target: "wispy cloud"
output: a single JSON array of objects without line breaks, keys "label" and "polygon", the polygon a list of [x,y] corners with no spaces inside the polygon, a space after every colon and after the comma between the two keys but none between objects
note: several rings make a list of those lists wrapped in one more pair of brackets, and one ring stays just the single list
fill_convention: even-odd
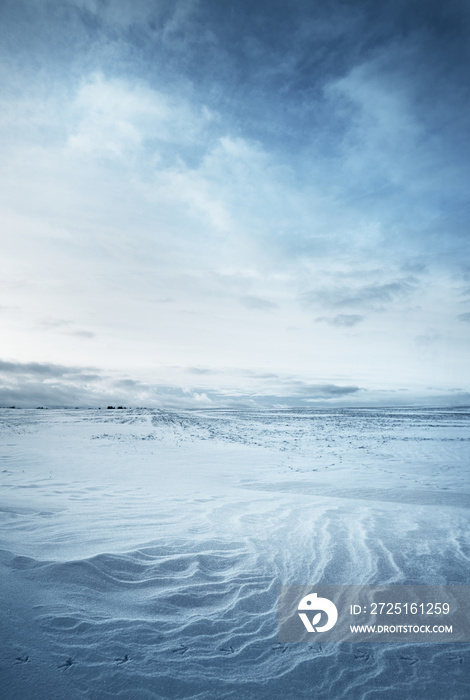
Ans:
[{"label": "wispy cloud", "polygon": [[92,368],[71,367],[49,363],[40,363],[36,362],[24,363],[4,361],[0,360],[0,372],[5,375],[12,376],[39,376],[55,379],[67,377],[93,379],[97,379],[101,376]]},{"label": "wispy cloud", "polygon": [[[416,288],[417,282],[414,278],[410,277],[383,284],[373,284],[355,287],[338,286],[319,289],[304,293],[302,297],[303,303],[307,305],[322,305],[332,308],[354,307],[361,309],[381,309],[400,299],[410,297]],[[348,318],[348,315],[342,315],[336,318]],[[356,320],[358,315],[352,315]]]},{"label": "wispy cloud", "polygon": [[213,369],[209,368],[199,367],[190,367],[186,369],[187,373],[198,375],[212,375],[218,373],[218,370]]},{"label": "wispy cloud", "polygon": [[349,328],[354,326],[362,322],[365,317],[361,315],[355,314],[340,314],[333,317],[319,317],[314,320],[317,322],[322,322],[332,326]]},{"label": "wispy cloud", "polygon": [[63,319],[48,319],[38,323],[39,328],[64,335],[74,336],[79,338],[92,339],[96,337],[95,333],[90,331],[78,328],[74,328],[75,325],[72,321]]},{"label": "wispy cloud", "polygon": [[433,345],[442,339],[442,335],[434,329],[428,329],[426,333],[420,335],[415,338],[415,342],[420,346],[424,347],[428,347]]},{"label": "wispy cloud", "polygon": [[272,310],[278,308],[278,305],[270,300],[255,296],[246,295],[246,296],[240,298],[241,303],[247,308],[263,310]]},{"label": "wispy cloud", "polygon": [[332,398],[345,396],[356,393],[361,391],[361,388],[357,386],[341,386],[329,384],[325,385],[319,385],[303,383],[299,382],[296,386],[297,390],[293,395],[301,395],[312,399],[325,398]]}]

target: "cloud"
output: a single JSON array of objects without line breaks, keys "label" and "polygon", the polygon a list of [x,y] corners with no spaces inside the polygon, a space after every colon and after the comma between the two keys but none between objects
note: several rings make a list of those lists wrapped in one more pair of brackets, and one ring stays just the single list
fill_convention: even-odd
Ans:
[{"label": "cloud", "polygon": [[[87,339],[91,339],[96,337],[94,332],[81,329],[71,330],[70,327],[74,325],[73,321],[62,319],[47,319],[38,323],[38,328],[55,332],[59,332],[63,335],[67,335]],[[61,329],[68,329],[70,330],[60,330]]]},{"label": "cloud", "polygon": [[302,301],[307,306],[321,305],[333,308],[353,307],[378,310],[384,308],[397,300],[411,296],[417,286],[416,278],[409,277],[382,284],[373,284],[357,287],[335,286],[313,290],[302,295]]},{"label": "cloud", "polygon": [[466,323],[470,323],[470,312],[466,312],[466,313],[459,314],[457,318],[461,321]]},{"label": "cloud", "polygon": [[151,157],[154,163],[161,159],[167,160],[176,151],[181,156],[186,148],[196,146],[204,135],[204,129],[211,123],[211,113],[206,109],[195,109],[187,100],[150,88],[146,82],[139,80],[133,82],[105,76],[98,72],[84,80],[78,92],[73,106],[77,124],[66,140],[69,150],[89,156],[99,156],[117,160],[139,157],[147,160]]},{"label": "cloud", "polygon": [[142,382],[134,380],[128,378],[126,379],[120,379],[113,382],[113,385],[120,389],[131,389],[138,388],[142,386]]},{"label": "cloud", "polygon": [[48,319],[41,321],[38,325],[45,329],[50,329],[54,330],[58,328],[63,328],[63,327],[72,325],[72,321],[64,319]]},{"label": "cloud", "polygon": [[420,335],[415,338],[416,345],[423,347],[427,347],[431,346],[435,344],[442,339],[442,335],[434,329],[430,329],[425,333]]},{"label": "cloud", "polygon": [[319,317],[314,320],[317,322],[323,322],[329,325],[340,327],[352,327],[360,323],[364,320],[364,316],[356,314],[340,314],[333,317]]},{"label": "cloud", "polygon": [[252,309],[267,310],[272,310],[278,308],[277,304],[269,300],[256,296],[247,295],[240,298],[241,303],[248,308]]},{"label": "cloud", "polygon": [[94,368],[86,367],[70,367],[49,363],[21,363],[4,361],[0,360],[0,405],[14,405],[24,407],[34,407],[38,405],[53,406],[88,405],[98,405],[97,401],[106,395],[102,385],[104,375]]},{"label": "cloud", "polygon": [[80,330],[75,330],[77,331],[72,331],[66,334],[73,336],[86,339],[92,339],[96,337],[95,333],[91,332],[92,331]]},{"label": "cloud", "polygon": [[305,395],[311,398],[335,398],[357,393],[361,391],[361,388],[357,386],[342,386],[330,384],[320,385],[311,384],[313,385],[299,383],[297,391],[298,394]]},{"label": "cloud", "polygon": [[50,363],[39,363],[35,362],[27,363],[12,362],[0,360],[0,373],[5,375],[14,377],[31,376],[41,376],[45,378],[52,378],[54,379],[66,377],[71,377],[78,378],[82,376],[89,378],[97,379],[101,376],[97,373],[90,373],[90,368],[81,368],[71,367]]}]

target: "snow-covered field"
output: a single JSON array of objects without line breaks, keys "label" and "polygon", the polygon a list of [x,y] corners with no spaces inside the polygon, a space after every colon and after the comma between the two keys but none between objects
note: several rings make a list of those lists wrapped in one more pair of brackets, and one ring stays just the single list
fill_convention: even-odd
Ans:
[{"label": "snow-covered field", "polygon": [[296,411],[22,410],[0,410],[1,631],[0,658],[0,697],[4,700],[187,698],[443,699],[470,697],[470,646],[461,644],[278,644],[277,639],[277,588],[279,584],[470,583],[470,410],[341,409]]}]

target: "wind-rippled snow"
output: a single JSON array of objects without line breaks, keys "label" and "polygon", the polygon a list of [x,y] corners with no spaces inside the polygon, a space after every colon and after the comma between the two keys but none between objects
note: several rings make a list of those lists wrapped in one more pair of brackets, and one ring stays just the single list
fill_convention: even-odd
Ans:
[{"label": "wind-rippled snow", "polygon": [[0,498],[2,599],[0,665],[0,694],[5,700],[191,698],[305,698],[326,699],[467,698],[470,686],[470,645],[461,644],[278,644],[277,639],[277,589],[280,584],[468,584],[470,580],[470,518],[469,433],[470,411],[463,409],[329,409],[261,411],[63,410],[4,410],[0,411],[1,449]]}]

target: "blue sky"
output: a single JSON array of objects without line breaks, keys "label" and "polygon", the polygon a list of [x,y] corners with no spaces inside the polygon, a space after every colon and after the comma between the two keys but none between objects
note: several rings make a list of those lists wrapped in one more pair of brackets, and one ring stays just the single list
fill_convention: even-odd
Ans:
[{"label": "blue sky", "polygon": [[111,401],[130,405],[173,406],[447,403],[470,404],[468,349],[470,337],[470,268],[468,239],[470,6],[464,1],[305,2],[193,0],[165,2],[80,0],[24,2],[0,2],[1,105],[0,228],[2,238],[0,315],[2,327],[0,398],[1,405],[99,405]]}]

